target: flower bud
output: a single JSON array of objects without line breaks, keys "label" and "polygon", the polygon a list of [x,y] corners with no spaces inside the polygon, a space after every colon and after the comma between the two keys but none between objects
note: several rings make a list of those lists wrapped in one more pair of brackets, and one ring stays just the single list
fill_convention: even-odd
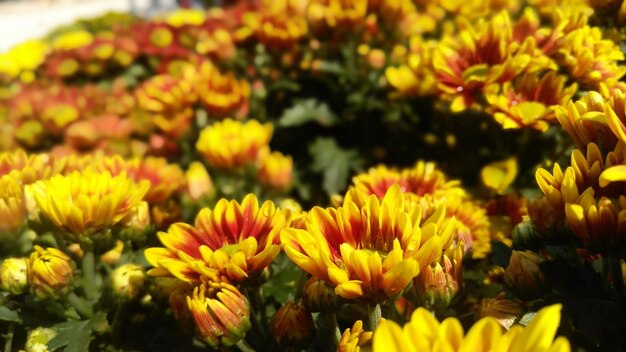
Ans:
[{"label": "flower bud", "polygon": [[314,325],[312,315],[301,302],[289,301],[278,310],[272,318],[270,325],[270,330],[279,345],[285,347],[301,346],[308,342],[312,337],[314,332]]},{"label": "flower bud", "polygon": [[132,299],[137,297],[143,290],[146,278],[143,268],[137,264],[124,264],[114,270],[111,274],[111,285],[113,293],[116,296],[123,299]]},{"label": "flower bud", "polygon": [[338,302],[338,298],[333,288],[327,285],[326,282],[315,277],[311,277],[304,285],[303,303],[308,310],[312,312],[322,312],[332,310],[335,308]]},{"label": "flower bud", "polygon": [[203,164],[199,162],[192,162],[185,174],[186,182],[186,189],[188,194],[193,201],[196,201],[203,197],[210,196],[214,191],[212,181],[210,176]]},{"label": "flower bud", "polygon": [[477,307],[476,316],[476,320],[489,316],[494,317],[502,327],[508,330],[522,316],[525,311],[523,303],[518,300],[510,300],[505,298],[503,292],[494,298],[484,298]]},{"label": "flower bud", "polygon": [[514,251],[511,256],[510,261],[505,273],[505,281],[507,285],[514,289],[521,299],[528,300],[540,297],[548,290],[549,286],[545,281],[543,274],[539,266],[540,263],[544,261],[544,258],[530,251]]},{"label": "flower bud", "polygon": [[23,293],[26,291],[28,284],[27,274],[28,258],[8,258],[2,262],[0,269],[0,288],[13,294],[18,295]]},{"label": "flower bud", "polygon": [[[105,263],[112,266],[116,264],[119,260],[121,256],[124,247],[124,243],[120,240],[116,240],[115,247],[109,250],[100,256],[100,260]],[[82,252],[81,255],[82,257]]]},{"label": "flower bud", "polygon": [[56,331],[50,328],[39,327],[30,331],[28,334],[27,340],[25,346],[25,352],[48,352],[48,342],[57,335]]},{"label": "flower bud", "polygon": [[192,297],[187,296],[187,304],[196,326],[196,329],[200,338],[214,348],[222,346],[232,346],[242,339],[251,326],[249,318],[250,312],[249,302],[243,294],[235,287],[225,282],[209,282],[202,284],[194,289]]},{"label": "flower bud", "polygon": [[50,247],[45,249],[39,246],[35,246],[35,251],[31,255],[28,262],[28,281],[31,287],[31,291],[40,298],[50,298],[55,296],[63,291],[67,288],[73,276],[73,263],[69,256],[55,248]]},{"label": "flower bud", "polygon": [[352,327],[345,330],[341,337],[337,347],[337,352],[358,352],[361,348],[371,344],[373,332],[363,330],[363,323],[361,320],[357,320]]},{"label": "flower bud", "polygon": [[145,201],[143,201],[131,209],[129,213],[122,219],[121,224],[124,228],[120,232],[120,238],[131,240],[139,240],[144,238],[148,229],[150,228],[151,222],[149,204]]}]

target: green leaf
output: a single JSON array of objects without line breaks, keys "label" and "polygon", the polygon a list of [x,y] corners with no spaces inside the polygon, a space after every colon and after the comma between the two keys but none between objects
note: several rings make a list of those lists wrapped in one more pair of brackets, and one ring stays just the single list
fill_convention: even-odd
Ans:
[{"label": "green leaf", "polygon": [[292,263],[284,253],[281,253],[273,262],[271,268],[273,274],[270,280],[263,287],[263,295],[266,296],[266,300],[271,297],[281,304],[287,303],[288,299],[296,295],[298,281],[303,273],[301,269]]},{"label": "green leaf", "polygon": [[22,320],[19,316],[18,312],[12,310],[5,306],[0,306],[0,320],[21,323]]},{"label": "green leaf", "polygon": [[323,126],[331,126],[337,122],[337,117],[330,109],[326,103],[320,102],[313,98],[299,101],[294,105],[284,111],[277,124],[282,127],[290,127],[303,125],[303,124],[314,121]]},{"label": "green leaf", "polygon": [[323,182],[323,189],[329,194],[333,194],[337,193],[345,188],[351,171],[356,171],[362,168],[364,162],[357,150],[353,149],[343,149],[338,145],[334,139],[326,137],[319,137],[309,147],[309,152],[313,159],[312,170],[318,172],[322,172]]},{"label": "green leaf", "polygon": [[88,320],[78,321],[69,321],[55,325],[53,328],[58,334],[48,342],[48,347],[51,352],[62,347],[64,352],[77,352],[88,351],[92,333],[95,330],[103,330],[103,326],[107,324],[105,314],[101,313]]}]

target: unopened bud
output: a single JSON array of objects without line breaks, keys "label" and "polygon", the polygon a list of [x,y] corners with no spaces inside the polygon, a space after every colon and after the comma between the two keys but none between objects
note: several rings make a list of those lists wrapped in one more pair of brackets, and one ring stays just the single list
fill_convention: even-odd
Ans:
[{"label": "unopened bud", "polygon": [[28,285],[28,273],[28,258],[8,258],[2,262],[0,269],[0,288],[11,293],[16,295],[24,293],[27,289]]},{"label": "unopened bud", "polygon": [[25,346],[25,352],[49,352],[48,345],[49,341],[57,335],[57,333],[54,329],[39,327],[29,332]]},{"label": "unopened bud", "polygon": [[515,290],[521,299],[533,299],[542,296],[547,290],[549,286],[545,280],[539,265],[545,259],[531,251],[514,251],[511,256],[510,261],[505,273],[505,280],[506,284]]},{"label": "unopened bud", "polygon": [[306,308],[302,302],[289,301],[278,310],[272,318],[270,326],[270,330],[278,344],[285,347],[301,346],[305,344],[312,338],[314,331],[314,325],[311,313]]},{"label": "unopened bud", "polygon": [[132,299],[138,296],[143,290],[146,279],[146,276],[142,267],[136,264],[125,264],[115,269],[111,274],[111,284],[114,295],[124,299]]},{"label": "unopened bud", "polygon": [[35,246],[35,251],[31,255],[28,262],[28,280],[31,287],[31,291],[40,298],[51,298],[62,292],[68,287],[73,275],[73,263],[68,255],[55,248],[43,248],[39,246]]}]

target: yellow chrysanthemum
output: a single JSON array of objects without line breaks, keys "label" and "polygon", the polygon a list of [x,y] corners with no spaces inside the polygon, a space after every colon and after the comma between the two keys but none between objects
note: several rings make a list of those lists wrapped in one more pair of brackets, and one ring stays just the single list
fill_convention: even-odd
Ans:
[{"label": "yellow chrysanthemum", "polygon": [[260,184],[275,190],[285,190],[291,187],[293,170],[293,161],[291,156],[286,156],[279,152],[269,152],[269,150],[260,157],[259,164],[258,179]]},{"label": "yellow chrysanthemum", "polygon": [[64,161],[56,159],[52,156],[47,154],[28,154],[19,148],[18,150],[0,153],[0,175],[9,175],[14,178],[22,185],[30,184],[39,180],[46,179],[58,173],[63,169]]},{"label": "yellow chrysanthemum", "polygon": [[561,304],[556,304],[540,310],[527,327],[516,325],[504,334],[502,328],[495,319],[490,317],[484,318],[475,323],[465,336],[460,322],[455,318],[448,318],[440,323],[430,312],[422,308],[418,308],[413,314],[411,320],[403,328],[391,321],[383,320],[375,331],[373,338],[373,352],[416,351],[427,351],[474,352],[487,351],[498,352],[502,351],[567,352],[571,351],[568,339],[559,336],[555,341],[555,336],[560,320]]},{"label": "yellow chrysanthemum", "polygon": [[426,220],[422,222],[422,208],[411,202],[402,192],[398,185],[393,185],[380,200],[374,195],[367,196],[355,190],[349,191],[341,207],[324,209],[316,206],[309,212],[305,230],[291,228],[282,231],[281,240],[286,253],[294,263],[312,275],[324,280],[334,287],[337,294],[348,299],[363,298],[373,302],[378,302],[401,293],[419,272],[420,268],[426,267],[441,254],[442,248],[447,248],[456,236],[455,221],[445,219],[445,211],[442,207]]},{"label": "yellow chrysanthemum", "polygon": [[363,23],[367,13],[368,0],[312,0],[307,9],[307,15],[309,22],[316,28],[340,28],[345,29],[353,28]]},{"label": "yellow chrysanthemum", "polygon": [[201,131],[196,147],[210,165],[219,168],[230,169],[239,167],[256,162],[260,150],[267,146],[271,138],[273,131],[272,125],[268,123],[262,125],[256,120],[250,120],[245,123],[228,118],[223,121],[219,122],[207,127]]},{"label": "yellow chrysanthemum", "polygon": [[0,233],[6,232],[10,233],[19,229],[24,223],[26,216],[26,210],[24,202],[24,197],[22,188],[14,178],[8,175],[0,176]]},{"label": "yellow chrysanthemum", "polygon": [[269,48],[278,49],[288,49],[292,47],[305,37],[308,31],[308,26],[305,17],[298,13],[297,4],[292,4],[286,0],[274,0],[266,2],[260,7],[260,11],[246,13],[243,18],[244,25],[250,29],[255,35],[259,41]]},{"label": "yellow chrysanthemum", "polygon": [[357,320],[353,325],[352,328],[347,328],[342,335],[338,344],[337,348],[337,352],[360,352],[361,348],[371,345],[371,341],[373,333],[369,331],[365,331],[363,328],[363,323],[361,320]]},{"label": "yellow chrysanthemum", "polygon": [[68,176],[57,175],[47,180],[40,181],[27,187],[27,191],[34,200],[41,215],[62,231],[68,233],[71,237],[86,235],[88,230],[96,232],[118,223],[136,206],[140,204],[149,187],[148,181],[137,184],[123,174],[114,177],[108,172],[97,173],[91,170],[80,172],[74,172]]},{"label": "yellow chrysanthemum", "polygon": [[404,63],[397,67],[391,66],[386,69],[385,75],[390,85],[394,87],[400,95],[407,96],[421,96],[435,94],[437,80],[432,65],[432,53],[437,44],[435,41],[426,41],[420,36],[412,36],[409,41],[409,47],[398,51],[408,51],[403,59]]},{"label": "yellow chrysanthemum", "polygon": [[158,235],[165,248],[149,248],[144,252],[149,263],[155,267],[149,273],[155,276],[174,276],[188,282],[198,282],[201,277],[213,278],[219,276],[226,276],[232,282],[241,282],[258,274],[270,264],[280,251],[277,237],[280,231],[289,225],[290,219],[289,212],[275,207],[274,203],[268,201],[259,206],[258,199],[252,194],[248,194],[240,204],[233,200],[220,199],[213,209],[203,208],[196,218],[194,226],[183,223],[172,224],[166,233],[161,231]]}]

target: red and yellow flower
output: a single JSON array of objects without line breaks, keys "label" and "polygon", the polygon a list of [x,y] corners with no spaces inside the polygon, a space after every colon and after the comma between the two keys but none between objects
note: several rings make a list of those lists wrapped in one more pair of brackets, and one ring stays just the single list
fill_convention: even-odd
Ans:
[{"label": "red and yellow flower", "polygon": [[220,200],[213,209],[203,208],[196,218],[194,226],[183,223],[172,224],[166,233],[161,231],[158,235],[165,248],[148,248],[145,253],[148,262],[155,267],[149,273],[155,276],[174,276],[188,282],[199,282],[202,277],[213,278],[221,276],[227,277],[230,282],[238,283],[253,278],[269,265],[279,253],[281,248],[277,236],[283,228],[289,226],[290,220],[289,212],[276,208],[272,202],[268,201],[259,206],[257,198],[250,193],[240,204],[236,201]]},{"label": "red and yellow flower", "polygon": [[73,276],[74,265],[69,256],[55,248],[43,248],[39,246],[34,246],[35,251],[31,255],[28,262],[28,283],[30,284],[31,290],[34,294],[41,298],[51,298],[62,292],[68,287]]},{"label": "red and yellow flower", "polygon": [[240,118],[246,115],[249,103],[248,102],[251,90],[250,85],[247,81],[235,78],[232,73],[221,73],[216,66],[208,62],[204,62],[200,66],[197,74],[198,78],[194,85],[199,99],[209,113],[210,117],[217,118],[224,118],[230,116],[234,116]]},{"label": "red and yellow flower", "polygon": [[355,190],[350,190],[341,207],[324,209],[316,206],[309,212],[305,230],[289,228],[282,231],[281,240],[286,253],[294,263],[309,273],[327,282],[334,287],[337,294],[347,299],[361,298],[375,302],[400,294],[420,271],[440,256],[442,249],[450,246],[456,236],[456,226],[454,220],[445,219],[445,211],[442,207],[426,220],[422,222],[422,208],[409,200],[402,192],[398,185],[393,185],[381,199],[373,195],[368,196]]}]

